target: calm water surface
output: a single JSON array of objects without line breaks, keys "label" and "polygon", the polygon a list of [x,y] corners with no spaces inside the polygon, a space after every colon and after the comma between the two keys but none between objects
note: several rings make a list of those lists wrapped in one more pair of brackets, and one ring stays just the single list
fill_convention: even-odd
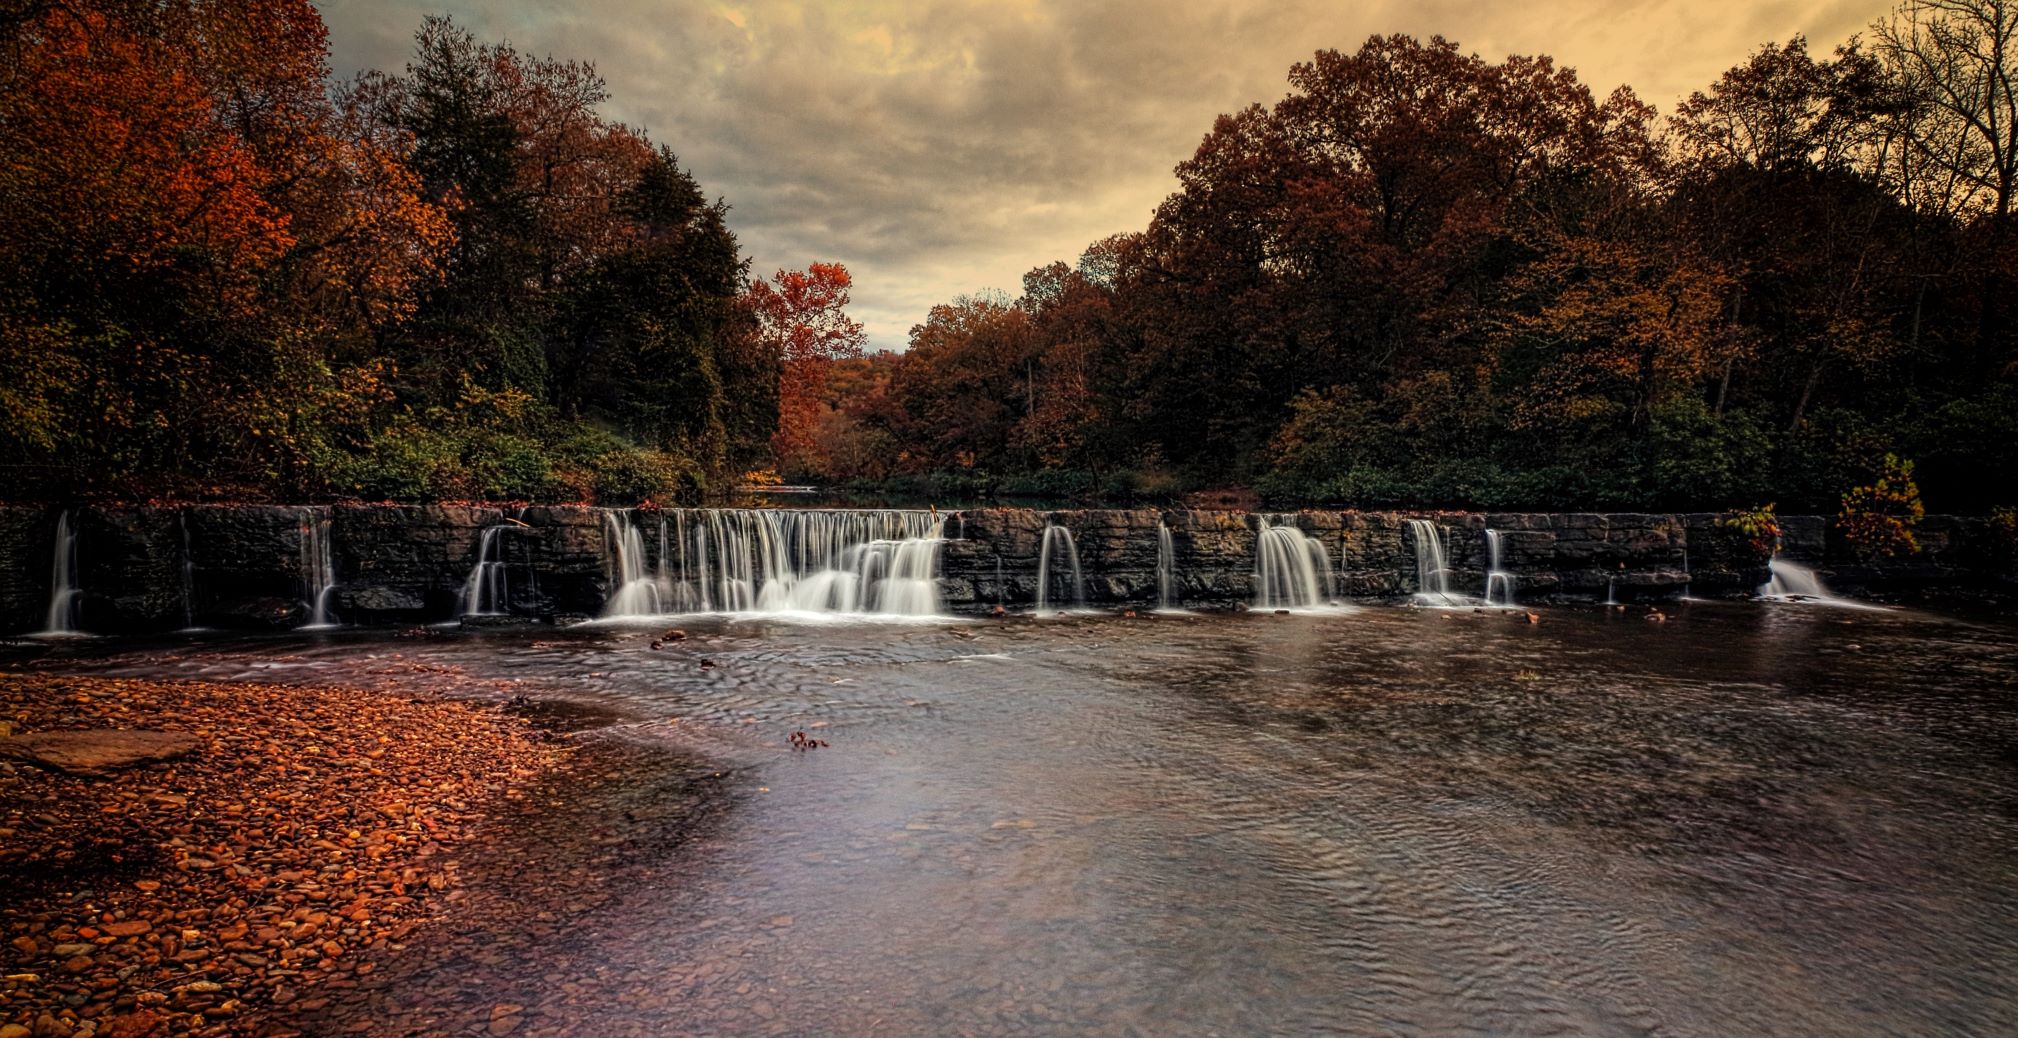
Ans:
[{"label": "calm water surface", "polygon": [[[361,633],[77,649],[76,665],[134,673],[423,687],[454,677],[467,694],[581,701],[612,712],[584,737],[602,749],[603,770],[541,791],[497,818],[495,840],[462,862],[474,894],[453,919],[293,1023],[316,1033],[482,1031],[499,1003],[525,1006],[522,1033],[921,1035],[1795,1035],[2018,1034],[2018,630],[2007,623],[1793,605],[1691,604],[1652,624],[1639,611],[1549,610],[1537,626],[1503,615],[1370,608],[1332,615],[1103,616],[894,626],[683,618],[690,640],[652,652],[649,626],[508,630],[408,641]],[[795,754],[785,739],[801,728],[833,745]]]}]

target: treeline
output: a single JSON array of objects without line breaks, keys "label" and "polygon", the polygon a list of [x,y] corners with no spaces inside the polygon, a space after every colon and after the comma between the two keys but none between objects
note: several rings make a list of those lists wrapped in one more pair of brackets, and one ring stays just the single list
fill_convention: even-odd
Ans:
[{"label": "treeline", "polygon": [[1863,38],[1819,57],[1801,39],[1763,48],[1663,119],[1625,88],[1602,100],[1546,56],[1487,62],[1442,39],[1375,37],[1353,54],[1326,51],[1292,69],[1286,99],[1218,118],[1145,230],[1096,243],[1077,260],[1032,270],[1019,298],[984,294],[939,305],[912,331],[909,352],[840,364],[819,419],[823,448],[803,466],[812,479],[914,487],[942,495],[995,492],[1152,497],[1220,485],[1256,486],[1274,502],[1396,506],[1700,508],[1764,504],[1833,511],[1843,493],[1913,463],[1930,508],[1972,510],[2010,502],[2018,480],[2018,357],[2012,336],[2018,269],[2010,206],[2018,180],[2017,7],[1995,0],[1914,0]]},{"label": "treeline", "polygon": [[845,322],[846,270],[822,265],[826,296],[793,300],[749,274],[724,213],[666,147],[598,112],[608,93],[593,67],[481,41],[445,18],[427,19],[405,70],[331,82],[325,26],[308,0],[71,0],[8,6],[0,21],[0,474],[12,494],[625,500],[698,494],[770,462],[780,417],[780,382],[799,321]]}]

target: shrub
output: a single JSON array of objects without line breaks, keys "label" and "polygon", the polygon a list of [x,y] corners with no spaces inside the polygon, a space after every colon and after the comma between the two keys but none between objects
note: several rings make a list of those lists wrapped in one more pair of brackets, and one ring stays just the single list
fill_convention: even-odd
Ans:
[{"label": "shrub", "polygon": [[1716,524],[1718,529],[1728,534],[1742,539],[1753,551],[1768,557],[1776,550],[1781,533],[1774,504],[1769,503],[1761,507],[1731,513],[1718,519]]},{"label": "shrub", "polygon": [[1856,552],[1866,558],[1918,553],[1919,546],[1913,531],[1925,513],[1913,477],[1913,463],[1888,452],[1880,464],[1873,483],[1853,488],[1842,496],[1842,507],[1836,523]]},{"label": "shrub", "polygon": [[1771,439],[1748,415],[1736,412],[1721,416],[1713,414],[1699,399],[1690,395],[1656,408],[1648,446],[1648,460],[1642,467],[1645,494],[1634,495],[1635,501],[1674,506],[1725,504],[1761,492],[1769,466]]},{"label": "shrub", "polygon": [[628,504],[651,503],[694,499],[706,487],[706,477],[693,457],[665,450],[639,447],[605,429],[585,425],[577,427],[557,450],[567,473],[561,482],[571,488],[587,488],[586,496],[604,504]]}]

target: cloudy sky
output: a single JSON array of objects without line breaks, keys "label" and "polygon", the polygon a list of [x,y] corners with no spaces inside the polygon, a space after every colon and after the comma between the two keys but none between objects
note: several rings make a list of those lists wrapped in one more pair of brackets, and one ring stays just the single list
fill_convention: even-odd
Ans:
[{"label": "cloudy sky", "polygon": [[820,260],[841,260],[856,274],[853,309],[877,347],[898,348],[932,304],[988,287],[1018,292],[1023,273],[1113,233],[1139,229],[1174,184],[1171,168],[1193,151],[1215,115],[1282,96],[1289,66],[1322,48],[1353,50],[1372,33],[1441,34],[1490,59],[1544,52],[1576,70],[1601,98],[1622,82],[1665,111],[1761,44],[1804,32],[1818,52],[1830,49],[1886,11],[1887,0],[1279,0],[981,0],[943,3],[666,0],[488,0],[319,0],[331,30],[334,72],[403,67],[422,15],[445,11],[486,39],[507,39],[523,51],[592,60],[610,83],[609,116],[640,126],[676,150],[709,192],[729,200],[732,223],[759,273]]}]

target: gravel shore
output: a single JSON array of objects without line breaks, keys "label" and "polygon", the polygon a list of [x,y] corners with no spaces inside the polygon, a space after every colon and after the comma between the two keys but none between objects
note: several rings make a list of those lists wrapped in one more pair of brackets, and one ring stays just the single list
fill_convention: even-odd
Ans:
[{"label": "gravel shore", "polygon": [[153,730],[195,736],[194,747],[169,760],[111,768],[96,777],[0,756],[0,1038],[140,1038],[147,1035],[272,1033],[268,1010],[297,1015],[357,985],[423,921],[453,912],[464,896],[458,859],[492,808],[520,797],[534,780],[568,763],[571,749],[518,716],[480,705],[346,689],[0,673],[0,739],[99,729]]}]

